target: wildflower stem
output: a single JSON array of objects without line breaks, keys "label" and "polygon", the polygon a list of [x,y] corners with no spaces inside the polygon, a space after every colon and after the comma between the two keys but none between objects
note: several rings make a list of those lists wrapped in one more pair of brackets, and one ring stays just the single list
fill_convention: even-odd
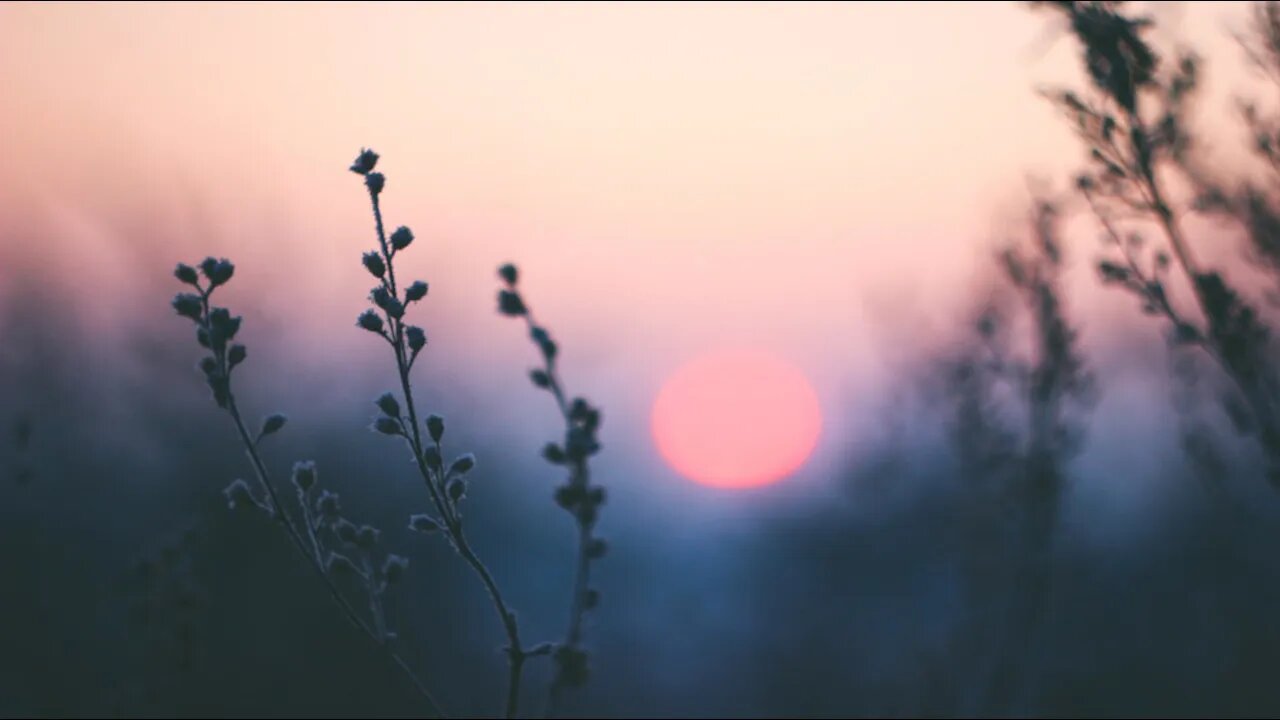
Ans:
[{"label": "wildflower stem", "polygon": [[254,443],[244,423],[233,396],[228,389],[228,401],[227,408],[260,482],[268,494],[277,520],[281,523],[295,548],[300,552],[322,581],[332,598],[349,621],[358,628],[389,656],[392,661],[410,681],[426,703],[432,715],[442,718],[446,715],[433,695],[398,653],[388,647],[380,636],[361,619],[355,609],[346,599],[325,570],[323,561],[307,551],[305,543],[293,522],[284,511],[277,492]]},{"label": "wildflower stem", "polygon": [[[569,620],[564,642],[565,647],[576,648],[580,644],[582,623],[585,612],[585,598],[589,587],[590,561],[587,550],[593,540],[593,526],[586,524],[579,524],[578,549]],[[558,714],[566,684],[557,676],[552,682],[549,692],[549,697],[545,716],[552,719]],[[570,483],[579,482],[575,477]],[[585,462],[582,471],[585,476]],[[584,486],[586,481],[580,481]]]},{"label": "wildflower stem", "polygon": [[[1174,78],[1162,81],[1157,74],[1159,58],[1140,35],[1147,19],[1126,17],[1113,3],[1052,3],[1072,22],[1072,30],[1084,49],[1086,69],[1103,94],[1103,101],[1122,111],[1120,125],[1107,110],[1087,110],[1071,92],[1063,95],[1064,104],[1076,118],[1077,130],[1094,157],[1108,167],[1101,184],[1091,175],[1082,176],[1081,189],[1100,186],[1105,194],[1139,212],[1144,219],[1154,220],[1172,252],[1178,271],[1190,283],[1195,305],[1205,322],[1196,344],[1207,352],[1236,386],[1257,428],[1258,441],[1269,461],[1269,479],[1280,490],[1280,384],[1264,348],[1268,329],[1218,272],[1199,267],[1159,174],[1163,163],[1170,163],[1198,182],[1184,152],[1190,139],[1180,127],[1186,122],[1183,96],[1194,87],[1195,64],[1192,57],[1184,57]],[[1118,280],[1172,320],[1167,302],[1153,296],[1164,291],[1159,281],[1140,286],[1135,282],[1125,282],[1122,273]],[[1271,135],[1263,133],[1258,150],[1272,159]],[[1144,98],[1154,98],[1162,119],[1156,120]],[[1269,15],[1258,21],[1265,28],[1274,28]],[[1174,330],[1185,337],[1187,326],[1177,325]],[[1252,110],[1246,108],[1246,121],[1252,126]],[[1264,29],[1264,40],[1275,38]]]},{"label": "wildflower stem", "polygon": [[[406,351],[404,319],[383,308],[391,331],[389,339],[395,355],[399,380],[411,431],[405,437],[428,492],[455,549],[481,580],[499,617],[508,640],[508,683],[504,717],[513,718],[518,712],[520,682],[526,653],[521,644],[515,615],[508,607],[491,573],[471,548],[465,535],[460,517],[452,502],[445,494],[445,471],[443,467],[434,473],[428,464],[410,378],[410,370],[413,360]],[[370,187],[369,194],[380,248],[386,268],[386,276],[382,282],[393,301],[399,302],[393,260],[395,252],[387,240],[378,193]]]},{"label": "wildflower stem", "polygon": [[[576,650],[581,642],[582,625],[586,610],[586,599],[589,589],[591,560],[589,549],[595,541],[594,534],[594,514],[589,521],[578,515],[578,542],[569,618],[563,642],[564,647]],[[544,354],[543,359],[547,382],[547,389],[552,393],[565,424],[566,434],[572,432],[573,422],[571,411],[556,369],[554,357]],[[579,457],[573,460],[570,472],[569,486],[585,491],[591,481],[586,457]],[[558,713],[566,683],[559,671],[551,683],[545,715],[552,719]],[[527,307],[523,315],[527,329],[532,333],[538,326],[531,311]]]},{"label": "wildflower stem", "polygon": [[365,572],[364,578],[369,601],[370,612],[374,623],[373,628],[379,641],[385,644],[387,637],[387,627],[374,570],[367,556],[362,558],[362,562]]},{"label": "wildflower stem", "polygon": [[[234,268],[227,260],[219,262],[210,257],[200,266],[209,281],[207,285],[200,282],[193,267],[180,264],[175,272],[179,280],[194,287],[198,295],[180,294],[173,303],[180,315],[190,318],[198,325],[198,341],[212,353],[200,364],[214,393],[214,402],[230,416],[266,499],[265,503],[248,493],[251,502],[269,512],[282,527],[290,542],[316,573],[345,617],[375,643],[403,673],[423,699],[433,717],[445,717],[444,712],[430,691],[401,657],[385,643],[385,633],[376,633],[360,616],[329,575],[309,507],[306,486],[298,483],[298,500],[301,510],[301,522],[305,523],[305,537],[283,504],[259,451],[259,440],[283,426],[283,417],[269,417],[256,437],[246,426],[232,390],[232,367],[244,359],[243,345],[227,346],[239,326],[239,318],[231,319],[227,310],[211,308],[210,298],[216,288],[231,278]],[[373,621],[382,622],[378,607],[374,608]],[[378,598],[370,588],[371,602]],[[237,498],[231,497],[233,508]]]},{"label": "wildflower stem", "polygon": [[515,616],[508,608],[497,585],[490,572],[470,547],[460,525],[454,525],[449,529],[459,553],[478,575],[488,592],[505,630],[509,643],[506,651],[509,666],[508,683],[505,708],[505,718],[515,718],[518,711],[519,695],[523,665],[526,654],[520,642],[518,626]]},{"label": "wildflower stem", "polygon": [[[1136,162],[1140,177],[1133,181],[1138,191],[1146,200],[1172,250],[1177,263],[1190,284],[1196,307],[1203,319],[1208,332],[1198,335],[1195,343],[1222,369],[1229,380],[1238,390],[1261,427],[1261,446],[1274,464],[1280,454],[1280,434],[1273,409],[1256,387],[1246,379],[1232,363],[1218,343],[1210,338],[1216,330],[1210,300],[1197,280],[1202,276],[1193,259],[1178,221],[1168,204],[1154,167],[1150,162]],[[1111,239],[1123,249],[1125,246],[1119,233],[1091,193],[1086,191],[1085,196],[1093,213]],[[1156,300],[1156,307],[1177,327],[1185,323],[1162,293]],[[1145,286],[1149,284],[1129,252],[1123,251],[1129,271]],[[1142,120],[1132,113],[1128,117],[1133,127],[1143,128]]]},{"label": "wildflower stem", "polygon": [[306,497],[300,495],[299,502],[301,508],[307,536],[313,551],[313,557],[316,564],[322,566],[324,561],[321,551],[321,545],[318,537],[316,533],[316,526],[313,520],[311,511]]},{"label": "wildflower stem", "polygon": [[394,271],[392,260],[393,253],[387,241],[377,193],[370,189],[370,195],[375,221],[377,235],[387,270],[389,290],[394,298],[396,295],[396,287]]}]

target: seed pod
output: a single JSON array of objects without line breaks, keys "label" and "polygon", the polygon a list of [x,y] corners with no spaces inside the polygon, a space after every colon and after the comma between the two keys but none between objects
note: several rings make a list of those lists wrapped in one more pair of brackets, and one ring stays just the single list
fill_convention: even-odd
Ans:
[{"label": "seed pod", "polygon": [[301,461],[294,464],[292,472],[292,481],[296,488],[305,493],[315,486],[317,478],[315,463],[310,461]]},{"label": "seed pod", "polygon": [[352,172],[363,175],[366,175],[374,169],[379,158],[379,155],[371,149],[362,149],[360,154],[349,168]]},{"label": "seed pod", "polygon": [[429,435],[434,442],[439,443],[442,439],[445,428],[443,417],[433,414],[426,419],[425,424],[428,431]]},{"label": "seed pod", "polygon": [[412,231],[407,226],[400,226],[390,235],[390,241],[393,247],[397,250],[403,250],[411,244],[414,238]]},{"label": "seed pod", "polygon": [[400,418],[400,407],[396,398],[392,393],[388,392],[375,399],[375,403],[386,416],[393,418]]},{"label": "seed pod", "polygon": [[424,533],[431,533],[436,532],[442,529],[439,523],[429,516],[424,514],[415,514],[410,517],[409,522],[410,529]]},{"label": "seed pod", "polygon": [[264,418],[260,431],[260,436],[264,437],[279,431],[285,426],[287,419],[285,415],[277,413]]},{"label": "seed pod", "polygon": [[362,259],[362,263],[373,276],[380,279],[383,278],[386,272],[386,266],[380,254],[374,250],[363,254]]},{"label": "seed pod", "polygon": [[384,561],[382,568],[382,575],[388,584],[393,584],[398,582],[402,577],[408,566],[408,559],[398,555],[393,554],[389,554]]}]

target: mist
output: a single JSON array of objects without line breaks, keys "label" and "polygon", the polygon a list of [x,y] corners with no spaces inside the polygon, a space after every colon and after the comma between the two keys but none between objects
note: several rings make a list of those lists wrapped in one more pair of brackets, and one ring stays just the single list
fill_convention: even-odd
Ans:
[{"label": "mist", "polygon": [[[1280,392],[1271,337],[1277,282],[1274,101],[1280,14],[1251,3],[782,5],[75,6],[13,3],[0,8],[0,62],[17,100],[0,111],[9,154],[0,171],[0,526],[4,539],[0,713],[6,716],[501,716],[618,717],[1260,716],[1278,712],[1280,568],[1267,542],[1279,529]],[[653,441],[653,400],[676,369],[703,353],[737,345],[766,349],[808,377],[822,406],[816,450],[782,481],[737,491],[698,483],[667,465]],[[342,518],[378,529],[375,550],[347,537],[320,491],[339,495]],[[1252,29],[1264,40],[1256,66],[1230,32]],[[255,466],[260,461],[286,497],[282,522]],[[501,619],[478,567],[490,573],[515,619]],[[328,552],[378,561],[344,575]],[[252,434],[281,412],[284,428],[241,439],[238,412]],[[427,415],[442,417],[444,440],[422,441]],[[298,486],[298,461],[314,461],[316,488]],[[230,309],[235,329],[220,329],[210,303]],[[421,299],[396,299],[418,278],[430,284]],[[410,321],[427,339],[410,357]],[[574,589],[589,565],[591,601]],[[199,291],[192,315],[174,294]],[[442,470],[469,452],[475,468]],[[399,225],[414,236],[391,251]]]}]

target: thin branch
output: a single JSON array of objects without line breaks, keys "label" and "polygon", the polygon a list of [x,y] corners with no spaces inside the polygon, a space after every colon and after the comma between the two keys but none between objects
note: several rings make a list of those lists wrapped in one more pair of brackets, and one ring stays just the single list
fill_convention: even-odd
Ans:
[{"label": "thin branch", "polygon": [[[491,572],[472,549],[466,537],[457,507],[448,495],[447,476],[442,455],[436,468],[428,459],[409,373],[417,354],[416,349],[411,356],[406,347],[406,326],[404,320],[404,306],[400,302],[394,267],[396,246],[388,241],[379,200],[382,185],[375,186],[366,181],[382,260],[385,265],[385,276],[379,275],[379,280],[391,299],[382,311],[391,332],[386,336],[393,348],[397,373],[409,427],[401,434],[408,446],[433,504],[454,548],[480,579],[500,620],[507,639],[508,679],[504,714],[510,719],[518,713],[520,681],[527,653],[521,644],[516,616],[509,608]],[[438,441],[434,447],[439,455]]]}]

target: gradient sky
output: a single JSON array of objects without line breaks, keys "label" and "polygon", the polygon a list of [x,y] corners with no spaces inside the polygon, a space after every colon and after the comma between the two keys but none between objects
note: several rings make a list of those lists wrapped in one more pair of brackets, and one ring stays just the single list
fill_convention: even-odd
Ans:
[{"label": "gradient sky", "polygon": [[[259,517],[224,513],[222,487],[252,470],[200,377],[191,323],[173,314],[174,264],[211,255],[236,261],[235,280],[216,297],[243,317],[249,359],[236,372],[237,402],[249,419],[284,411],[290,420],[264,451],[280,482],[294,460],[314,460],[354,521],[383,528],[385,547],[412,559],[395,611],[409,661],[462,716],[490,712],[503,675],[500,630],[481,586],[443,541],[411,533],[404,519],[430,502],[399,444],[368,431],[376,397],[397,383],[387,346],[353,326],[373,282],[359,260],[375,243],[366,191],[348,166],[363,145],[379,151],[388,224],[412,226],[418,239],[397,261],[398,278],[429,280],[430,296],[410,312],[431,338],[413,373],[418,410],[447,418],[446,454],[476,453],[465,510],[470,537],[518,612],[526,643],[562,636],[574,527],[550,498],[564,470],[537,458],[544,443],[561,439],[562,418],[525,375],[538,359],[521,323],[496,313],[497,266],[517,262],[526,299],[558,340],[564,381],[604,411],[592,482],[608,489],[599,529],[611,548],[591,580],[604,599],[585,636],[598,670],[580,698],[582,712],[647,716],[910,715],[984,672],[984,613],[969,640],[968,605],[1005,617],[1004,582],[985,579],[1012,535],[967,532],[1005,514],[978,483],[1003,477],[961,470],[946,428],[955,404],[925,402],[940,352],[952,349],[994,280],[993,243],[1026,231],[1029,177],[1066,186],[1084,153],[1037,87],[1079,81],[1077,46],[1054,17],[1015,3],[0,3],[0,513],[6,574],[0,617],[22,619],[0,634],[0,715],[161,715],[166,702],[114,705],[120,692],[196,690],[194,715],[405,714],[367,678],[384,671],[315,633],[340,620],[281,537]],[[1027,663],[1055,715],[1251,714],[1276,704],[1275,499],[1250,460],[1256,444],[1227,431],[1210,377],[1179,410],[1160,328],[1126,295],[1097,282],[1095,233],[1079,207],[1069,209],[1067,310],[1102,389],[1062,494],[1044,655]],[[803,371],[824,411],[814,457],[792,477],[765,488],[732,491],[685,481],[658,456],[649,413],[665,379],[691,359],[723,347],[768,349]],[[1199,126],[1213,164],[1235,166],[1247,153],[1231,102],[1240,93],[1280,98],[1248,71],[1229,31],[1245,26],[1247,3],[1140,3],[1159,16],[1158,47],[1188,41],[1208,59]],[[190,529],[200,530],[188,575],[204,588],[195,622],[209,655],[168,690],[174,664],[127,622],[117,577]],[[1208,502],[1180,439],[1195,420],[1221,424],[1223,502]],[[1241,249],[1219,230],[1199,222],[1185,227],[1200,258],[1223,259]],[[526,679],[526,698],[542,695],[551,666],[539,662]],[[784,434],[752,425],[757,447]]]},{"label": "gradient sky", "polygon": [[[565,346],[565,371],[577,387],[622,407],[623,431],[644,433],[644,410],[665,373],[704,349],[743,343],[770,346],[808,372],[825,403],[871,413],[882,376],[922,340],[954,323],[988,245],[1022,216],[1029,174],[1060,180],[1078,163],[1079,149],[1035,87],[1075,78],[1075,47],[1050,20],[1014,3],[684,4],[9,4],[0,5],[0,136],[6,138],[0,168],[0,262],[69,285],[90,272],[97,292],[68,294],[88,322],[102,329],[136,311],[139,325],[168,323],[169,267],[211,253],[238,261],[238,297],[259,299],[249,316],[271,339],[270,353],[304,374],[376,351],[350,327],[370,283],[355,263],[373,241],[363,188],[344,168],[363,144],[382,153],[389,223],[410,225],[421,239],[402,269],[432,282],[427,321],[440,371],[478,394],[514,391],[523,383],[519,358],[534,359],[520,331],[493,313],[494,267],[510,259],[522,267],[528,297]],[[1216,111],[1250,82],[1227,32],[1244,21],[1244,3],[1157,4],[1156,13],[1210,58],[1207,105]],[[479,362],[509,371],[495,384],[461,371]],[[1085,292],[1080,311],[1100,317],[1116,306]],[[831,417],[828,432],[846,433],[845,419]]]}]

